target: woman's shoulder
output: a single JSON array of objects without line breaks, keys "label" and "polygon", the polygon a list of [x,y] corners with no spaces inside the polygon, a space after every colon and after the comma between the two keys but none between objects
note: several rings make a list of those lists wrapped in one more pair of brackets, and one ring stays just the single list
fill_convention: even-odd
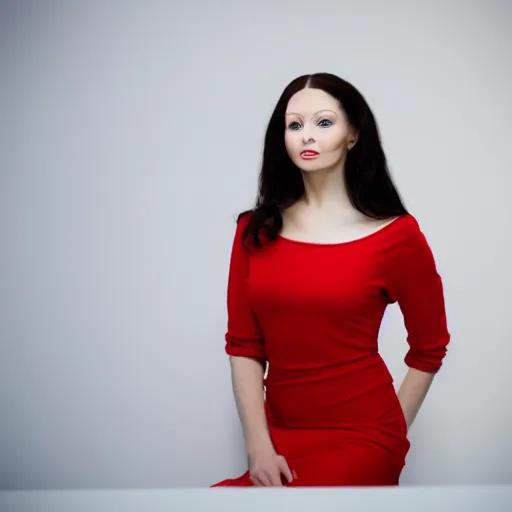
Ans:
[{"label": "woman's shoulder", "polygon": [[397,229],[395,231],[399,239],[405,241],[415,239],[423,235],[419,222],[415,216],[409,213],[407,213],[397,217],[393,222],[396,226]]},{"label": "woman's shoulder", "polygon": [[250,210],[245,210],[237,214],[235,218],[236,224],[235,228],[234,241],[235,244],[241,244],[246,250],[250,248],[249,238],[251,238],[245,235],[249,234],[246,232],[248,224],[252,217],[254,213],[254,209],[248,209]]},{"label": "woman's shoulder", "polygon": [[250,209],[240,212],[237,216],[236,222],[238,226],[245,227],[248,223],[252,217],[254,213],[254,209]]},{"label": "woman's shoulder", "polygon": [[425,235],[417,218],[408,213],[397,218],[395,227],[387,238],[386,248],[390,250],[386,252],[392,256],[397,257],[401,260],[410,262],[411,259],[420,258],[427,256],[430,258],[432,253],[429,243]]},{"label": "woman's shoulder", "polygon": [[245,232],[249,222],[253,216],[254,210],[245,210],[238,214],[236,218],[236,227],[235,229],[236,233],[236,237],[242,240],[243,236]]}]

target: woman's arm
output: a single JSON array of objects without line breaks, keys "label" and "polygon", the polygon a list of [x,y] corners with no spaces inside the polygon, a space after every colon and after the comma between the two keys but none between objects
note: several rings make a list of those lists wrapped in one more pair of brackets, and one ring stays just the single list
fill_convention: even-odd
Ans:
[{"label": "woman's arm", "polygon": [[388,269],[387,291],[392,302],[397,302],[403,314],[409,348],[404,360],[409,369],[397,393],[408,427],[413,423],[432,383],[434,375],[440,370],[451,337],[447,325],[442,278],[438,272],[432,251],[416,220],[411,217],[408,226],[404,224],[404,231],[395,247],[394,256]]},{"label": "woman's arm", "polygon": [[244,246],[242,240],[243,231],[250,217],[246,215],[241,218],[237,225],[231,255],[227,296],[228,320],[228,327],[225,337],[226,344],[225,349],[230,358],[231,374],[233,390],[238,413],[242,426],[246,443],[246,449],[249,456],[260,450],[268,451],[272,445],[264,408],[264,401],[263,380],[267,359],[263,334],[256,317],[250,305],[247,290],[247,278],[249,271],[249,253]]},{"label": "woman's arm", "polygon": [[267,359],[264,336],[256,316],[251,306],[248,294],[247,282],[250,266],[250,256],[242,242],[243,231],[249,219],[248,215],[239,218],[232,248],[227,294],[228,328],[225,337],[226,344],[225,349],[230,358],[233,391],[244,434],[249,466],[250,480],[257,486],[283,486],[282,475],[290,483],[293,479],[293,475],[284,457],[276,453],[270,434],[265,413],[263,379]]},{"label": "woman's arm", "polygon": [[261,362],[255,359],[247,357],[230,356],[231,375],[234,395],[238,413],[242,426],[244,434],[247,453],[249,457],[262,450],[273,449],[264,409],[264,399],[263,384],[264,368]]},{"label": "woman's arm", "polygon": [[398,398],[404,413],[408,429],[411,427],[428,392],[433,380],[435,374],[422,371],[410,367],[398,391]]}]

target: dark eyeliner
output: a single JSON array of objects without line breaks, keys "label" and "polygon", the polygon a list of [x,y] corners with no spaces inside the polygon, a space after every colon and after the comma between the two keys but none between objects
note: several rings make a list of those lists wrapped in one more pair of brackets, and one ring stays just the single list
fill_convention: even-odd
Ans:
[{"label": "dark eyeliner", "polygon": [[331,126],[335,123],[333,121],[327,118],[322,118],[324,119],[319,120],[317,124],[318,125],[323,122],[326,121],[329,123],[327,126],[321,126],[322,128],[326,128]]}]

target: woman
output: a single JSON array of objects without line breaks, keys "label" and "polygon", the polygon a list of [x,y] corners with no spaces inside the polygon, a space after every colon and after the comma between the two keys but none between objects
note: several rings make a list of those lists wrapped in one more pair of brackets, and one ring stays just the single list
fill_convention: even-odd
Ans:
[{"label": "woman", "polygon": [[[228,325],[225,349],[230,358],[234,394],[244,433],[249,469],[238,478],[225,480],[212,486],[324,486],[397,485],[410,446],[407,435],[436,373],[440,369],[450,337],[447,327],[442,283],[431,250],[415,218],[407,212],[390,177],[374,117],[362,95],[349,83],[331,74],[320,73],[298,77],[287,86],[277,104],[266,133],[259,194],[255,208],[239,215],[231,256],[228,289]],[[399,303],[408,333],[409,349],[404,359],[409,369],[397,395],[392,378],[378,351],[378,332],[387,304]]]}]

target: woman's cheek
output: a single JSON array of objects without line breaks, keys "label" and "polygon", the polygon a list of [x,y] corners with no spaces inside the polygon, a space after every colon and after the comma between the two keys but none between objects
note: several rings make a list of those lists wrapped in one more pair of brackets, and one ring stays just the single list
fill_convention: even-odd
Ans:
[{"label": "woman's cheek", "polygon": [[329,132],[325,132],[320,136],[318,137],[318,141],[325,150],[330,152],[340,150],[343,144],[344,134],[341,130],[330,130]]},{"label": "woman's cheek", "polygon": [[299,149],[300,145],[297,142],[297,141],[290,137],[285,137],[285,146],[288,154],[291,159],[295,162],[299,160],[300,159],[299,154]]}]

